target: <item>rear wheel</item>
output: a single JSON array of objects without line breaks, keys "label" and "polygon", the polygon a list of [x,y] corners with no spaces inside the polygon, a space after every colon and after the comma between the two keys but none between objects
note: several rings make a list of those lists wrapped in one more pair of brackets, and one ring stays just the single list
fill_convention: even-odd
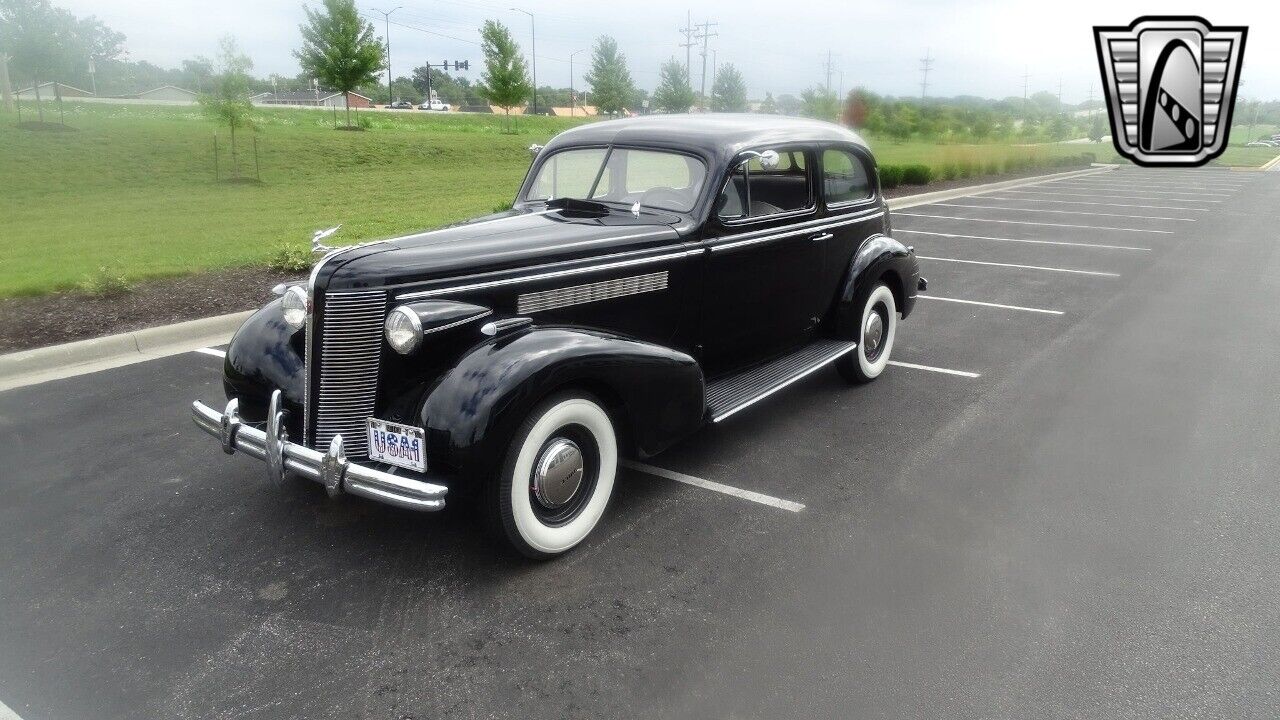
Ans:
[{"label": "rear wheel", "polygon": [[852,352],[840,358],[836,363],[838,371],[848,382],[860,384],[870,382],[879,376],[887,365],[892,351],[896,330],[897,318],[896,303],[891,289],[885,283],[877,283],[867,291],[860,291],[855,306],[861,308],[858,334],[856,340],[858,347]]},{"label": "rear wheel", "polygon": [[546,559],[566,552],[586,538],[604,513],[612,492],[618,461],[616,434],[608,414],[595,399],[584,393],[572,392],[555,395],[535,408],[514,435],[500,472],[491,480],[485,503],[493,528],[519,552],[531,558]]}]

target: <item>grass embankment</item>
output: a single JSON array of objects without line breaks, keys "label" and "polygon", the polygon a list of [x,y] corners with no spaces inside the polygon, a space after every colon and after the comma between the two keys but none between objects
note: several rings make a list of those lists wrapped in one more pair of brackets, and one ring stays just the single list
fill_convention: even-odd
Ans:
[{"label": "grass embankment", "polygon": [[[330,113],[283,109],[258,112],[261,184],[232,184],[213,181],[212,125],[194,108],[68,104],[67,123],[75,132],[35,132],[15,128],[16,117],[0,114],[0,173],[6,188],[0,199],[1,297],[33,294],[216,269],[264,263],[284,246],[306,247],[312,230],[343,223],[337,242],[364,240],[447,223],[488,212],[510,200],[530,161],[526,148],[582,120],[523,117],[515,122],[516,135],[502,133],[502,117],[483,116],[365,113],[374,126],[367,132],[334,132]],[[251,138],[241,137],[241,175],[255,175]],[[222,175],[228,174],[227,132],[220,129]]]},{"label": "grass embankment", "polygon": [[[314,229],[343,223],[337,243],[374,239],[445,224],[488,212],[511,200],[530,162],[526,148],[584,120],[523,117],[514,120],[515,135],[503,133],[506,120],[500,116],[371,112],[359,114],[372,127],[366,132],[336,132],[331,112],[270,108],[258,111],[261,184],[214,182],[212,142],[215,127],[197,108],[66,103],[69,133],[18,130],[15,115],[0,113],[0,176],[7,180],[0,201],[0,298],[70,289],[114,289],[141,280],[236,266],[263,265],[286,246],[302,251]],[[918,141],[899,143],[871,138],[881,164],[931,166],[934,178],[944,178],[947,166],[1007,166],[1021,158],[1050,158],[1096,151],[1096,145],[940,145]],[[255,176],[251,138],[241,135],[241,175]],[[219,129],[221,174],[227,177],[229,158],[226,129]],[[33,108],[25,108],[22,119],[34,119]]]}]

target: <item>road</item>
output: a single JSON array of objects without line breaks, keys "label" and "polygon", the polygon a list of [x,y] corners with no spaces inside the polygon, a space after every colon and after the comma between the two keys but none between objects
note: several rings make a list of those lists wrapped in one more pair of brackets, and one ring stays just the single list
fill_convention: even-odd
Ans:
[{"label": "road", "polygon": [[[0,700],[26,720],[93,718],[555,718],[588,717],[791,718],[1273,718],[1280,714],[1280,444],[1277,440],[1280,177],[1272,173],[1124,168],[894,212],[895,236],[916,247],[930,288],[899,332],[894,366],[876,383],[854,389],[824,370],[648,462],[669,476],[625,470],[606,518],[586,545],[558,561],[529,564],[499,551],[463,506],[427,517],[356,500],[330,501],[317,485],[271,489],[254,461],[225,455],[189,421],[189,400],[221,401],[218,357],[193,353],[0,393]],[[669,479],[673,472],[804,506],[799,511]]]}]

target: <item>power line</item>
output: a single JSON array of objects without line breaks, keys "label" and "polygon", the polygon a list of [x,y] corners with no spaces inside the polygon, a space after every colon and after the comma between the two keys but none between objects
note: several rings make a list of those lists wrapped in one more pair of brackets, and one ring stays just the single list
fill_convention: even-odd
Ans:
[{"label": "power line", "polygon": [[719,25],[715,22],[705,22],[698,25],[701,29],[698,39],[702,42],[701,56],[702,62],[701,85],[701,93],[702,101],[705,105],[706,91],[706,77],[708,46],[710,37],[717,37],[719,33],[714,33],[710,32],[710,28]]},{"label": "power line", "polygon": [[686,26],[682,28],[678,31],[684,35],[685,41],[678,46],[686,49],[686,76],[688,80],[691,88],[691,48],[697,44],[694,39],[694,35],[696,30],[691,21],[691,12],[687,11]]},{"label": "power line", "polygon": [[928,75],[933,66],[934,60],[931,56],[931,49],[927,48],[925,57],[920,60],[922,76],[921,87],[922,95],[922,99],[927,98],[928,80]]}]

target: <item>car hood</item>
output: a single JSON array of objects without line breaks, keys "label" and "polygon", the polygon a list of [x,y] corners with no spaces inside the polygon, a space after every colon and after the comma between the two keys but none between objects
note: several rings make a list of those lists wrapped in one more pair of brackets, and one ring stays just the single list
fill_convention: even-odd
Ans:
[{"label": "car hood", "polygon": [[559,210],[513,210],[454,226],[365,245],[337,254],[316,274],[317,288],[331,290],[406,286],[586,258],[629,250],[639,250],[671,244],[680,237],[673,225],[681,219],[667,214],[641,213],[638,217],[627,213],[614,212],[604,216],[590,216]]}]

